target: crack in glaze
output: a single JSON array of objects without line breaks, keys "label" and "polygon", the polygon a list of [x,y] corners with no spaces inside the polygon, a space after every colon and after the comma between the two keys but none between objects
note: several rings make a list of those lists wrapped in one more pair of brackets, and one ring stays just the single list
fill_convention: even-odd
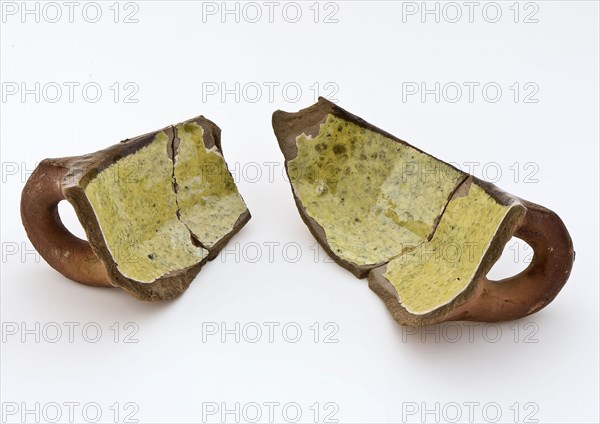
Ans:
[{"label": "crack in glaze", "polygon": [[467,174],[461,180],[451,192],[446,203],[442,209],[441,213],[437,217],[435,220],[431,231],[427,238],[414,246],[410,246],[405,249],[400,253],[391,257],[386,261],[381,262],[378,266],[386,265],[402,256],[414,251],[421,246],[426,243],[430,242],[434,236],[439,225],[450,203],[453,199],[456,194],[464,187],[466,187],[467,192],[459,197],[461,197],[468,194],[468,191],[472,182],[472,177]]},{"label": "crack in glaze", "polygon": [[330,113],[320,127],[317,135],[310,137],[303,133],[296,138],[297,156],[287,162],[287,168],[295,195],[299,199],[307,214],[323,228],[327,242],[335,254],[342,259],[361,266],[369,266],[383,264],[431,239],[449,201],[468,176],[462,172],[410,146],[404,145],[380,133],[360,126]]},{"label": "crack in glaze", "polygon": [[176,212],[176,216],[179,221],[183,224],[188,231],[193,245],[206,250],[210,253],[211,249],[203,244],[190,228],[181,218],[181,208],[179,203],[178,194],[178,186],[175,174],[176,158],[179,147],[181,141],[177,135],[177,129],[175,126],[171,126],[173,133],[172,139],[170,145],[171,149],[172,171],[172,182],[173,190],[175,194]]}]

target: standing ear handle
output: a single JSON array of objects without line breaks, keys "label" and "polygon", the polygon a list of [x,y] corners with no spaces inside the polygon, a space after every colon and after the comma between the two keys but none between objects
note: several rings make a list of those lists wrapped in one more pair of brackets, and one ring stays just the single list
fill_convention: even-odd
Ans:
[{"label": "standing ear handle", "polygon": [[89,243],[75,236],[65,227],[60,218],[58,210],[58,203],[65,199],[62,189],[62,181],[72,165],[69,158],[61,159],[46,159],[38,165],[28,180],[23,190],[21,200],[21,216],[26,232],[34,247],[51,266],[68,278],[86,285],[102,287],[114,287],[110,282],[104,265],[93,251]]},{"label": "standing ear handle", "polygon": [[526,207],[526,212],[516,229],[514,235],[529,244],[534,252],[533,260],[526,269],[514,276],[498,281],[491,281],[485,277],[480,280],[475,291],[466,303],[455,310],[450,319],[463,319],[492,322],[517,319],[539,311],[554,299],[565,284],[570,274],[575,258],[572,240],[564,224],[558,215],[552,211],[534,203],[519,198],[520,203]]}]

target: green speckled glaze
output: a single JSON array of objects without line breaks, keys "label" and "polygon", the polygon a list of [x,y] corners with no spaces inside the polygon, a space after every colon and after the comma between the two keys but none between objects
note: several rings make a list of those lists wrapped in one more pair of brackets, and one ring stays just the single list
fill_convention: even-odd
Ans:
[{"label": "green speckled glaze", "polygon": [[[149,145],[122,159],[101,171],[86,187],[85,192],[94,210],[107,245],[120,271],[124,276],[140,282],[149,283],[173,270],[189,267],[201,261],[207,254],[207,250],[194,246],[187,228],[177,217],[177,206],[172,184],[173,163],[167,154],[167,145],[171,142],[164,132],[160,132]],[[124,176],[123,170],[135,171]]]},{"label": "green speckled glaze", "polygon": [[491,241],[511,207],[499,204],[480,187],[473,183],[467,196],[454,198],[449,203],[431,240],[421,245],[416,249],[393,260],[388,264],[385,277],[397,290],[401,304],[412,314],[424,314],[450,302],[466,288],[472,279]]},{"label": "green speckled glaze", "polygon": [[424,242],[432,231],[435,219],[440,215],[454,189],[465,175],[461,172],[411,147],[333,115],[329,114],[316,137],[312,138],[302,135],[297,138],[298,156],[288,163],[288,171],[293,188],[306,211],[324,230],[329,244],[334,252],[341,258],[359,265],[367,265],[385,262],[400,254],[408,247]]},{"label": "green speckled glaze", "polygon": [[[128,278],[145,283],[150,283],[172,271],[186,268],[198,263],[208,255],[208,248],[232,230],[235,223],[246,208],[220,154],[205,148],[202,129],[197,123],[186,123],[175,128],[180,141],[174,163],[167,153],[174,142],[163,132],[158,133],[150,144],[104,169],[88,183],[85,191],[97,218],[107,246],[121,273]],[[201,242],[202,246],[192,241],[192,235]],[[174,181],[178,189],[177,194],[174,189]]]},{"label": "green speckled glaze", "polygon": [[178,186],[177,198],[181,210],[180,217],[204,246],[211,247],[220,239],[232,230],[233,226],[240,216],[247,209],[240,195],[221,155],[216,151],[206,149],[203,139],[203,128],[195,123],[187,123],[176,127],[177,135],[181,142],[176,154],[174,175]]}]

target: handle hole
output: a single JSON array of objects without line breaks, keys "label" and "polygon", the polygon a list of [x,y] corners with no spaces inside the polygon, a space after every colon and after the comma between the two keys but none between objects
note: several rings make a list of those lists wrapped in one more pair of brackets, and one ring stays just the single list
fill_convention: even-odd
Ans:
[{"label": "handle hole", "polygon": [[512,237],[505,245],[501,256],[488,273],[487,278],[492,281],[497,281],[517,275],[528,267],[532,260],[534,251],[532,247],[524,241],[516,237]]},{"label": "handle hole", "polygon": [[83,240],[87,240],[87,237],[83,228],[80,223],[76,213],[74,209],[71,204],[67,201],[64,200],[59,202],[58,209],[59,215],[64,226],[74,235],[79,238]]}]

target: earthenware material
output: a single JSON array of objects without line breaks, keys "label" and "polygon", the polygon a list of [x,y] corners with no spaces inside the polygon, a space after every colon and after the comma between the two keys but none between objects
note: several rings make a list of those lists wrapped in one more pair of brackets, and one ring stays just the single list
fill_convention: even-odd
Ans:
[{"label": "earthenware material", "polygon": [[[250,220],[250,214],[234,183],[222,155],[219,128],[212,122],[200,116],[179,124],[127,140],[103,150],[82,156],[43,160],[29,178],[22,193],[21,206],[22,220],[31,242],[49,264],[68,278],[84,284],[103,287],[119,287],[139,299],[151,301],[170,299],[182,293],[207,261],[214,259],[224,244]],[[69,232],[61,222],[57,206],[59,202],[66,199],[73,205],[89,241],[81,240]]]},{"label": "earthenware material", "polygon": [[[316,239],[336,262],[360,278],[368,277],[370,288],[380,296],[398,323],[418,326],[453,320],[499,321],[514,319],[536,312],[552,301],[568,279],[574,259],[572,241],[561,219],[550,210],[506,193],[493,185],[461,171],[416,148],[320,97],[316,104],[296,113],[274,112],[273,127],[284,158],[295,201],[302,218]],[[520,237],[534,249],[534,257],[528,268],[516,276],[500,281],[489,281],[486,275],[501,254],[504,246],[512,236]]]}]

